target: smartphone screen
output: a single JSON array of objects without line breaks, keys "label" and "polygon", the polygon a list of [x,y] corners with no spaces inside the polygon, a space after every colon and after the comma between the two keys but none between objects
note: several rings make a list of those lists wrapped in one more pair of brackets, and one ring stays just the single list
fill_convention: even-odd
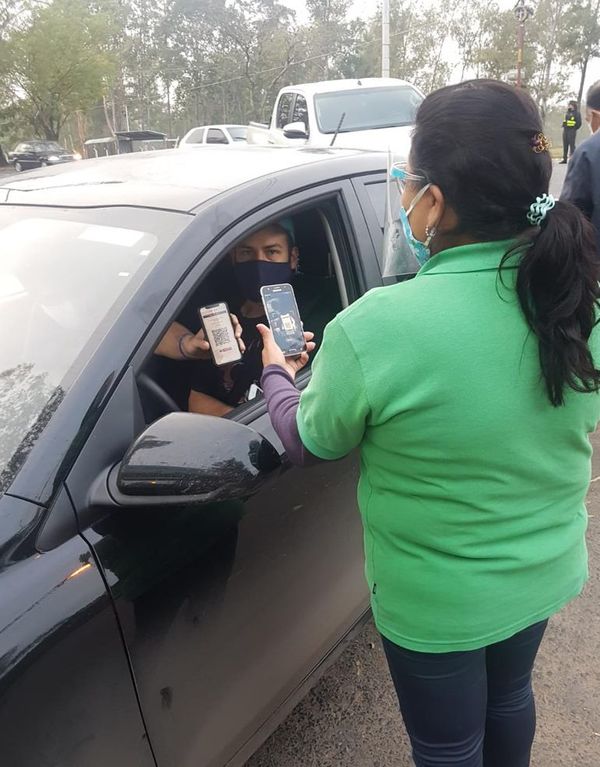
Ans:
[{"label": "smartphone screen", "polygon": [[278,284],[280,285],[262,286],[261,293],[266,315],[276,342],[286,357],[297,356],[306,350],[303,327],[292,286],[288,284]]},{"label": "smartphone screen", "polygon": [[220,366],[240,360],[242,355],[236,337],[227,304],[223,302],[199,308],[199,313],[207,340],[210,346],[215,365]]}]

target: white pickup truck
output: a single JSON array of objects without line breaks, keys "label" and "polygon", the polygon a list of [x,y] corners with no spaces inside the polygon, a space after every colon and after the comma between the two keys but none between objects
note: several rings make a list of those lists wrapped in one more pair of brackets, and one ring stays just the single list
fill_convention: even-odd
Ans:
[{"label": "white pickup truck", "polygon": [[424,97],[420,90],[406,81],[392,78],[366,78],[349,80],[326,81],[285,87],[279,92],[274,108],[270,125],[251,122],[248,129],[247,142],[257,144],[327,147],[333,143],[344,148],[391,149],[397,154],[407,156],[410,145],[410,133],[414,124],[417,109]]}]

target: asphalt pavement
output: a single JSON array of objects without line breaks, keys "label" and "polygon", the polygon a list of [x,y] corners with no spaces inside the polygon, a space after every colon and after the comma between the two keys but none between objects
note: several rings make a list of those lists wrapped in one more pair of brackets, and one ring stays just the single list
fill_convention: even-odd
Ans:
[{"label": "asphalt pavement", "polygon": [[[413,767],[409,748],[377,633],[370,622],[315,687],[257,753],[247,762],[246,767]],[[537,663],[534,682],[538,707],[538,728],[531,767],[600,767],[600,431],[592,439],[596,451],[588,500],[589,522],[588,538],[591,576],[584,594],[551,620]],[[558,196],[564,178],[565,166],[556,165],[551,192]]]}]

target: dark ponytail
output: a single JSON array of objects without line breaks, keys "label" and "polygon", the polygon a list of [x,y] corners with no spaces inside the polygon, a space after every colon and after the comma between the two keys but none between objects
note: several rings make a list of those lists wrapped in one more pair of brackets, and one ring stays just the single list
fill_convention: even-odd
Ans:
[{"label": "dark ponytail", "polygon": [[557,201],[555,208],[548,212],[531,246],[524,251],[518,269],[516,288],[522,310],[531,329],[538,339],[541,370],[550,402],[555,406],[564,405],[564,388],[568,387],[581,392],[592,392],[600,389],[600,371],[596,369],[588,343],[592,331],[597,322],[600,270],[593,227],[576,207],[567,202]]},{"label": "dark ponytail", "polygon": [[456,214],[458,224],[452,235],[466,237],[475,242],[514,239],[519,243],[504,259],[521,252],[516,287],[521,307],[529,327],[538,339],[541,373],[550,402],[557,407],[563,404],[567,387],[580,392],[594,392],[600,390],[600,371],[596,368],[587,342],[596,323],[599,299],[600,259],[592,225],[576,207],[559,200],[538,228],[532,228],[527,219],[531,204],[548,192],[552,169],[552,160],[545,144],[542,122],[536,105],[524,90],[494,80],[474,80],[443,88],[429,95],[419,107],[410,156],[411,167],[441,189],[448,204]]}]

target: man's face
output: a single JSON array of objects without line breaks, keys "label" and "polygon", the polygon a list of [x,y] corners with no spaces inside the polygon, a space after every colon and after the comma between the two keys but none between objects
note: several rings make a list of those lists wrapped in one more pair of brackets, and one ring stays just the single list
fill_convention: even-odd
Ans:
[{"label": "man's face", "polygon": [[600,111],[587,108],[586,113],[586,121],[588,124],[592,133],[594,133],[600,129]]},{"label": "man's face", "polygon": [[265,228],[249,236],[234,248],[233,253],[234,263],[241,263],[251,261],[263,261],[275,263],[290,263],[292,270],[296,270],[298,262],[298,249],[295,247],[290,250],[286,233]]}]

